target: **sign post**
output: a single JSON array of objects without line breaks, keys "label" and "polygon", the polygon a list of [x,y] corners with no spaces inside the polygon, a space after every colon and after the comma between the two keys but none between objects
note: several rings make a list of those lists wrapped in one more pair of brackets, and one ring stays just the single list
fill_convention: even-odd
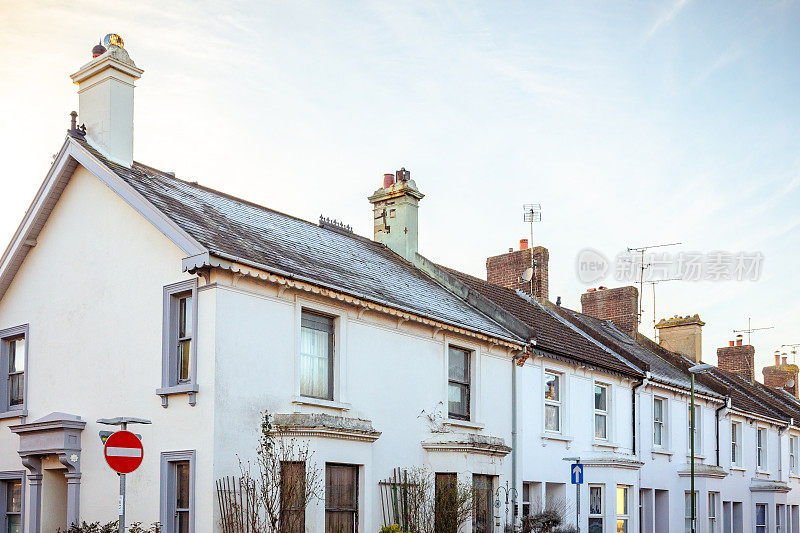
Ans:
[{"label": "sign post", "polygon": [[142,464],[144,452],[143,446],[139,438],[127,430],[127,424],[132,423],[151,424],[149,420],[127,417],[118,417],[111,419],[101,419],[96,422],[103,424],[120,426],[120,430],[113,433],[106,439],[104,446],[104,455],[107,463],[119,476],[119,533],[125,533],[125,514],[126,474],[133,472]]},{"label": "sign post", "polygon": [[583,475],[584,465],[580,463],[580,458],[576,457],[572,458],[564,458],[565,461],[569,461],[574,463],[570,466],[570,476],[571,482],[576,488],[576,529],[577,533],[580,533],[580,487],[583,482]]}]

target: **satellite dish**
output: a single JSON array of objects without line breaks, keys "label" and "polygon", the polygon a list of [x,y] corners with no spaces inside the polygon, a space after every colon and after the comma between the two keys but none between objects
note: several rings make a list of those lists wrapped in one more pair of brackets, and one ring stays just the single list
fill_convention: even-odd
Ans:
[{"label": "satellite dish", "polygon": [[532,267],[528,267],[524,272],[522,278],[523,276],[524,281],[529,282],[530,282],[533,277],[534,272]]},{"label": "satellite dish", "polygon": [[785,386],[788,388],[794,387],[795,383],[794,379],[790,379],[786,382]]}]

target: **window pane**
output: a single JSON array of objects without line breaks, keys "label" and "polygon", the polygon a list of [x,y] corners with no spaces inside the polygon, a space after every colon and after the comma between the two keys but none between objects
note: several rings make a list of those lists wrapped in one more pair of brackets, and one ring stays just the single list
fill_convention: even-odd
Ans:
[{"label": "window pane", "polygon": [[589,513],[598,515],[603,513],[602,506],[602,487],[590,487],[590,506]]},{"label": "window pane", "polygon": [[7,495],[6,510],[8,512],[21,512],[21,481],[8,481],[6,484],[6,491]]},{"label": "window pane", "polygon": [[654,399],[654,420],[659,421],[663,421],[663,400],[659,399]]},{"label": "window pane", "polygon": [[606,410],[607,394],[607,388],[603,386],[597,385],[595,387],[595,397],[594,401],[596,410]]},{"label": "window pane", "polygon": [[177,366],[177,378],[179,382],[190,381],[191,346],[191,340],[178,341]]},{"label": "window pane", "polygon": [[756,525],[766,525],[766,505],[760,504],[756,504]]},{"label": "window pane", "polygon": [[663,428],[661,424],[657,422],[654,426],[654,444],[658,446],[661,446],[663,441],[662,432]]},{"label": "window pane", "polygon": [[449,371],[449,380],[464,382],[469,382],[469,352],[456,348],[450,346],[449,351],[448,365]]},{"label": "window pane", "polygon": [[559,401],[560,399],[560,380],[558,375],[548,373],[545,377],[545,398],[550,400]]},{"label": "window pane", "polygon": [[448,410],[450,415],[465,417],[469,416],[469,409],[468,394],[469,386],[450,382],[448,390]]},{"label": "window pane", "polygon": [[189,533],[189,511],[176,511],[177,527],[177,533]]},{"label": "window pane", "polygon": [[25,356],[25,338],[18,338],[8,342],[9,362],[9,373],[22,372],[24,371]]},{"label": "window pane", "polygon": [[617,522],[617,533],[627,533],[628,531],[628,521],[625,519],[618,519]]},{"label": "window pane", "polygon": [[617,515],[628,515],[628,487],[617,486]]},{"label": "window pane", "polygon": [[607,439],[606,415],[595,415],[595,432],[594,434],[596,438]]},{"label": "window pane", "polygon": [[21,515],[11,515],[7,517],[8,523],[8,533],[21,533],[22,529],[21,528]]},{"label": "window pane", "polygon": [[179,337],[189,337],[192,333],[192,296],[186,296],[179,298],[179,309],[178,332]]},{"label": "window pane", "polygon": [[14,406],[23,404],[24,392],[24,374],[20,373],[21,374],[15,374],[9,377],[9,405]]},{"label": "window pane", "polygon": [[559,406],[547,405],[545,407],[545,426],[547,430],[552,431],[560,431]]},{"label": "window pane", "polygon": [[175,462],[176,480],[176,509],[189,509],[190,497],[190,471],[188,462]]},{"label": "window pane", "polygon": [[589,518],[589,533],[603,533],[603,518]]},{"label": "window pane", "polygon": [[304,314],[301,332],[301,394],[326,399],[333,399],[331,383],[332,344],[333,326],[332,319],[309,314]]}]

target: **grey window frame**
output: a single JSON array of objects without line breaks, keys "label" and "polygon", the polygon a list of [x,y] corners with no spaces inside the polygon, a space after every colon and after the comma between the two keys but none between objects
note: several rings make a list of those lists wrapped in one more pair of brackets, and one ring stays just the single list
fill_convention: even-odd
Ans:
[{"label": "grey window frame", "polygon": [[6,489],[6,483],[10,481],[18,481],[21,483],[20,528],[20,532],[24,533],[25,529],[26,479],[26,472],[21,470],[19,471],[0,471],[0,505],[2,505],[0,515],[0,533],[7,533],[6,526],[6,520],[7,516],[5,510],[7,496]]},{"label": "grey window frame", "polygon": [[[162,331],[162,372],[161,387],[156,390],[156,394],[161,397],[163,407],[168,407],[169,395],[188,394],[189,404],[193,406],[196,404],[196,396],[199,389],[197,381],[197,343],[198,333],[197,329],[198,319],[198,278],[194,278],[168,285],[163,288]],[[179,303],[179,297],[191,294],[192,302],[192,332],[190,350],[190,379],[186,382],[179,383],[177,377],[177,332]]]},{"label": "grey window frame", "polygon": [[160,521],[163,533],[174,533],[175,501],[175,480],[176,472],[175,463],[188,462],[190,471],[189,475],[190,485],[189,500],[190,504],[189,513],[189,533],[195,533],[195,521],[196,501],[195,497],[196,459],[196,450],[183,450],[179,451],[167,451],[161,452],[160,467]]},{"label": "grey window frame", "polygon": [[[472,389],[473,363],[472,365],[473,354],[472,350],[455,345],[448,345],[447,355],[448,359],[448,418],[453,420],[470,421],[472,418]],[[466,392],[465,396],[466,400],[466,414],[452,413],[449,408],[449,391],[451,384],[460,388],[464,388]],[[457,351],[464,355],[465,367],[464,371],[465,375],[465,381],[458,380],[451,378],[449,373],[451,350]]]},{"label": "grey window frame", "polygon": [[[654,396],[653,401],[653,446],[662,449],[666,448],[665,444],[666,420],[666,398],[659,396]],[[656,410],[655,405],[660,402],[661,408],[660,419],[656,417]],[[657,427],[660,431],[658,433],[661,442],[656,442],[656,431]]]},{"label": "grey window frame", "polygon": [[[26,417],[27,413],[28,384],[29,380],[28,369],[29,364],[30,344],[29,325],[25,324],[0,330],[0,420],[9,418]],[[25,340],[25,358],[23,372],[23,404],[11,406],[9,398],[9,392],[7,384],[9,375],[8,346],[8,340],[22,336]]]},{"label": "grey window frame", "polygon": [[[767,442],[768,437],[766,428],[757,426],[756,429],[756,471],[767,471]],[[763,440],[762,437],[762,430],[763,432]]]}]

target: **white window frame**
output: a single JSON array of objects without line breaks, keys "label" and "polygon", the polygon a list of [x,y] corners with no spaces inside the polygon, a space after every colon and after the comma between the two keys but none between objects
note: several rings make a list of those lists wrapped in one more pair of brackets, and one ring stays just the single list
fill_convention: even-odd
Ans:
[{"label": "white window frame", "polygon": [[[660,396],[653,396],[653,407],[652,411],[653,421],[653,446],[658,449],[667,449],[667,436],[668,438],[667,432],[668,402],[667,398]],[[656,402],[661,402],[661,419],[659,422],[656,418],[655,411]],[[661,443],[655,443],[656,428],[660,423],[661,430]]]},{"label": "white window frame", "polygon": [[[692,512],[691,508],[690,491],[684,491],[684,510],[685,508],[684,517],[685,515],[684,524],[684,532],[691,532],[691,518]],[[698,491],[694,491],[694,511],[695,525],[699,514],[698,501]]]},{"label": "white window frame", "polygon": [[[543,409],[543,426],[544,432],[550,434],[565,435],[564,424],[565,417],[564,414],[565,381],[565,373],[554,370],[545,369],[543,373],[542,387]],[[546,399],[546,387],[548,375],[555,376],[558,381],[558,400]],[[547,427],[547,406],[556,407],[558,414],[558,429],[554,430]]]},{"label": "white window frame", "polygon": [[796,476],[800,473],[800,465],[798,465],[798,461],[800,449],[800,438],[796,435],[790,435],[789,442],[789,458],[790,474]]},{"label": "white window frame", "polygon": [[26,499],[26,472],[21,470],[19,471],[4,471],[0,472],[0,533],[7,533],[7,520],[8,516],[6,507],[7,503],[7,482],[17,481],[21,483],[20,522],[21,527],[20,531],[24,533],[25,529],[25,523],[24,523],[26,508],[25,509]]},{"label": "white window frame", "polygon": [[[594,416],[592,422],[592,431],[593,439],[598,441],[607,442],[611,441],[611,422],[612,386],[606,382],[594,381],[592,391],[592,403]],[[599,387],[605,389],[605,409],[598,409],[595,404],[596,390]],[[604,418],[605,430],[605,437],[600,437],[596,435],[596,424],[598,416]]]},{"label": "white window frame", "polygon": [[[169,396],[180,394],[187,394],[190,405],[194,406],[199,388],[197,381],[198,301],[198,278],[193,278],[168,285],[163,288],[162,331],[162,375],[161,386],[155,393],[161,397],[163,407],[168,407]],[[190,295],[192,300],[192,328],[190,350],[190,365],[188,381],[182,382],[178,381],[176,368],[177,364],[177,347],[178,305],[180,297]]]},{"label": "white window frame", "polygon": [[624,521],[626,526],[625,528],[628,533],[633,533],[632,523],[630,517],[632,489],[632,487],[628,485],[617,485],[617,494],[620,489],[625,490],[624,502],[627,509],[627,513],[621,513],[619,506],[619,502],[620,500],[618,494],[615,502],[616,508],[616,521],[617,531],[619,531],[619,522]]},{"label": "white window frame", "polygon": [[720,494],[717,492],[708,491],[708,514],[707,512],[708,519],[708,533],[718,533],[719,529]]},{"label": "white window frame", "polygon": [[730,457],[732,466],[742,468],[742,423],[738,421],[731,421],[731,455]]},{"label": "white window frame", "polygon": [[[348,403],[347,368],[347,339],[348,319],[346,309],[312,300],[297,298],[295,305],[295,325],[294,372],[293,403],[303,405],[318,406],[346,411],[353,407]],[[302,335],[302,315],[304,311],[327,316],[333,319],[334,330],[333,371],[333,400],[326,400],[301,395]]]},{"label": "white window frame", "polygon": [[[753,517],[755,528],[755,533],[767,533],[768,529],[768,508],[767,504],[763,503],[755,503],[755,512]],[[758,511],[759,507],[763,507],[764,511],[764,523],[761,524],[757,522],[758,518]]]},{"label": "white window frame", "polygon": [[759,472],[764,472],[768,471],[768,432],[766,427],[762,426],[756,426],[756,470]]},{"label": "white window frame", "polygon": [[162,533],[175,533],[174,529],[175,511],[174,505],[175,495],[175,477],[176,473],[175,464],[182,462],[189,462],[190,489],[189,496],[189,533],[195,533],[196,500],[195,496],[196,488],[195,482],[196,474],[196,450],[182,450],[161,452],[160,479],[160,522],[162,526]]},{"label": "white window frame", "polygon": [[[589,484],[589,512],[588,516],[590,524],[594,520],[599,520],[601,524],[601,530],[604,530],[605,518],[605,507],[606,501],[605,488],[605,484]],[[592,509],[591,496],[593,488],[600,490],[600,513],[591,513]]]}]

